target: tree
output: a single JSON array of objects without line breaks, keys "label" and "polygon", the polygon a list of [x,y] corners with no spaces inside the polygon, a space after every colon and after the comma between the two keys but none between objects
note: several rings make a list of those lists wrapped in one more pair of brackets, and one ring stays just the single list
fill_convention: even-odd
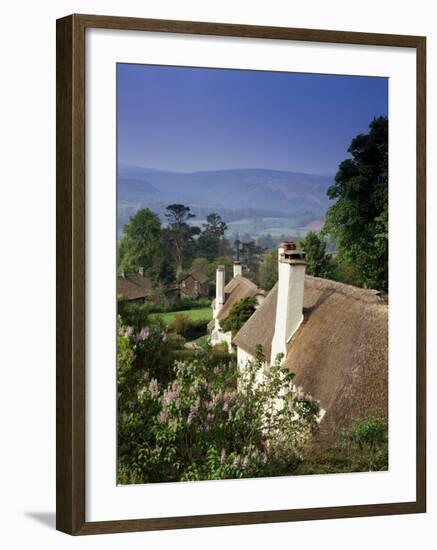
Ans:
[{"label": "tree", "polygon": [[143,267],[148,275],[155,277],[159,276],[162,265],[163,258],[161,248],[161,225],[158,216],[149,209],[140,209],[133,215],[125,226],[123,236],[118,246],[118,266],[119,270],[128,271],[136,270]]},{"label": "tree", "polygon": [[259,269],[259,283],[261,287],[265,290],[270,290],[276,283],[278,279],[278,254],[277,249],[273,249],[263,254],[261,263]]},{"label": "tree", "polygon": [[210,267],[210,262],[204,257],[198,257],[193,260],[193,261],[191,265],[191,271],[194,272],[201,273],[208,276],[208,272]]},{"label": "tree", "polygon": [[254,313],[257,302],[256,297],[246,297],[236,302],[228,316],[225,320],[221,322],[221,326],[224,332],[231,331],[234,336],[252,315]]},{"label": "tree", "polygon": [[240,260],[240,255],[242,242],[241,241],[238,237],[234,242],[235,252],[237,262],[238,261]]},{"label": "tree", "polygon": [[306,237],[302,240],[300,244],[306,255],[306,272],[310,275],[317,277],[328,277],[330,274],[330,258],[326,254],[326,243],[316,232],[309,231]]},{"label": "tree", "polygon": [[264,251],[262,247],[257,245],[254,241],[247,241],[240,244],[240,259],[250,272],[257,272],[259,264],[261,259],[261,255]]},{"label": "tree", "polygon": [[212,233],[207,231],[203,231],[200,235],[197,241],[197,254],[207,259],[211,262],[215,260],[219,254],[219,249],[220,241],[218,237]]},{"label": "tree", "polygon": [[190,212],[190,207],[180,204],[172,204],[167,206],[165,216],[168,222],[169,236],[171,241],[174,246],[177,267],[180,272],[182,270],[184,261],[188,258],[189,254],[188,253],[194,244],[194,236],[200,234],[200,229],[197,227],[190,226],[187,222],[196,216]]},{"label": "tree", "polygon": [[206,224],[202,224],[204,231],[216,236],[219,239],[223,237],[227,227],[226,223],[222,220],[221,216],[216,213],[212,213],[206,216]]},{"label": "tree", "polygon": [[328,209],[323,234],[328,235],[336,241],[339,256],[351,262],[355,267],[363,285],[388,292],[388,117],[380,117],[374,119],[369,126],[369,133],[359,135],[353,139],[348,150],[352,157],[341,162],[333,185],[328,188],[329,199],[337,199],[336,203]]}]

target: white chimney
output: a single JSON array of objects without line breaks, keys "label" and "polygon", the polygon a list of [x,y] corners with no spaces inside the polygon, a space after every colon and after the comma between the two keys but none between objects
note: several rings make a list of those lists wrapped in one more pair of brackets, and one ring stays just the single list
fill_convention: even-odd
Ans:
[{"label": "white chimney", "polygon": [[225,269],[224,265],[218,265],[216,272],[216,295],[214,316],[216,317],[221,308],[223,307],[225,299]]},{"label": "white chimney", "polygon": [[242,276],[242,267],[241,262],[237,261],[234,261],[233,266],[233,277],[235,277],[238,275]]},{"label": "white chimney", "polygon": [[287,344],[300,325],[303,319],[303,300],[304,294],[305,262],[305,253],[297,249],[295,242],[284,242],[279,245],[278,252],[278,285],[276,315],[274,335],[272,340],[271,357],[271,365],[275,362],[276,356],[281,353],[286,357],[287,351]]}]

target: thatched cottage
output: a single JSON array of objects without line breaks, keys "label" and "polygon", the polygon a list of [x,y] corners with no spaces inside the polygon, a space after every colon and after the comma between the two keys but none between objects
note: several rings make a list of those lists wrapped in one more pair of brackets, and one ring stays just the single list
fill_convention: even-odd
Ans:
[{"label": "thatched cottage", "polygon": [[342,430],[348,428],[354,420],[372,415],[388,416],[388,305],[376,290],[359,288],[328,280],[305,275],[305,255],[291,242],[281,243],[278,252],[278,282],[258,308],[233,339],[240,368],[244,368],[248,360],[253,361],[257,344],[261,345],[266,358],[265,369],[274,361],[279,353],[283,355],[284,364],[295,373],[295,384],[319,400],[324,413],[318,438],[320,444],[332,444]]},{"label": "thatched cottage", "polygon": [[172,301],[178,299],[179,295],[179,287],[176,285],[166,286],[158,286],[146,273],[144,268],[140,267],[137,271],[123,271],[117,275],[117,301],[143,304],[145,300],[152,301],[158,301],[162,299]]},{"label": "thatched cottage", "polygon": [[229,332],[224,332],[221,327],[221,322],[224,321],[231,312],[234,305],[240,300],[249,297],[256,297],[259,306],[266,296],[266,292],[251,281],[242,275],[242,267],[240,262],[236,261],[233,265],[233,278],[225,285],[225,268],[222,264],[218,266],[216,272],[216,296],[212,303],[213,314],[213,318],[208,327],[211,332],[211,344],[215,345],[226,341],[230,352],[232,351],[231,344],[233,335]]},{"label": "thatched cottage", "polygon": [[152,296],[153,294],[153,286],[149,278],[145,273],[144,268],[140,268],[137,272],[121,272],[117,277],[117,296],[119,300],[135,303],[135,302],[139,303]]}]

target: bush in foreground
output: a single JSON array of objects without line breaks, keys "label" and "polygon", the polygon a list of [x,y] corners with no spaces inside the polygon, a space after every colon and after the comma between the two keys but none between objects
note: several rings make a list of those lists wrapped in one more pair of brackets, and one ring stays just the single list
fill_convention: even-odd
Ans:
[{"label": "bush in foreground", "polygon": [[318,403],[294,389],[292,374],[277,363],[270,368],[268,377],[261,383],[256,382],[256,372],[263,366],[262,354],[242,372],[232,363],[225,362],[214,367],[210,355],[206,351],[190,362],[179,361],[174,364],[174,379],[163,385],[150,373],[147,353],[140,369],[136,356],[147,343],[149,336],[146,331],[136,332],[122,327],[119,331],[118,374],[118,480],[120,484],[285,475],[292,473],[301,459],[304,447],[317,425]]}]

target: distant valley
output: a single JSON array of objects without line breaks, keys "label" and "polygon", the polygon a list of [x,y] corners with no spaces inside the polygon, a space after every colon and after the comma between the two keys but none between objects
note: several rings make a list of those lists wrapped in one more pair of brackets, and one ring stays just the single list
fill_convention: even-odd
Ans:
[{"label": "distant valley", "polygon": [[162,221],[165,222],[164,213],[167,205],[173,203],[182,203],[189,206],[196,217],[192,223],[201,223],[210,212],[218,212],[228,225],[230,234],[255,237],[267,234],[274,236],[285,234],[302,237],[309,229],[318,229],[323,223],[327,208],[331,204],[327,197],[327,189],[333,181],[332,177],[284,171],[261,169],[238,169],[187,173],[163,171],[144,168],[120,165],[118,169],[118,236],[121,237],[123,227],[134,213],[140,208],[146,207],[158,213]]}]

